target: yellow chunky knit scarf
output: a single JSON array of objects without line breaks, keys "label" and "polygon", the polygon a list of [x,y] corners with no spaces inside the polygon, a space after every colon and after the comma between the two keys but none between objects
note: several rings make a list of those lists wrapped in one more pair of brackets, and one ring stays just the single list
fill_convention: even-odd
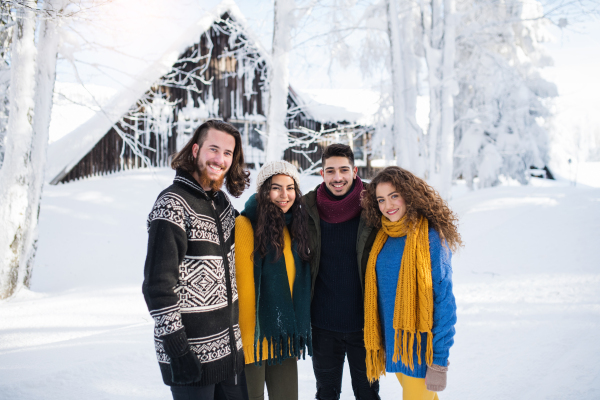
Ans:
[{"label": "yellow chunky knit scarf", "polygon": [[388,237],[407,237],[402,259],[396,293],[393,322],[395,333],[393,362],[400,361],[414,370],[413,353],[414,340],[416,335],[419,364],[421,363],[421,333],[427,333],[426,364],[431,365],[433,361],[432,329],[433,325],[433,295],[429,246],[428,223],[427,218],[421,217],[415,226],[410,227],[405,215],[399,222],[392,222],[382,215],[382,226],[376,237],[368,260],[365,284],[365,321],[364,336],[367,353],[366,363],[368,380],[373,381],[385,373],[385,349],[383,343],[378,308],[376,265],[377,258]]}]

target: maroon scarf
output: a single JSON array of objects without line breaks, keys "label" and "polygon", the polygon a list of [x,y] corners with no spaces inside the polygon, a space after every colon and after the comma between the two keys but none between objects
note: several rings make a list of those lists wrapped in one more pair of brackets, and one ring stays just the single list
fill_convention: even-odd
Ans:
[{"label": "maroon scarf", "polygon": [[324,181],[318,188],[317,191],[316,203],[320,218],[329,223],[338,223],[345,222],[356,217],[361,212],[360,197],[364,187],[360,178],[356,176],[354,187],[350,193],[344,198],[340,200],[335,199],[327,192]]}]

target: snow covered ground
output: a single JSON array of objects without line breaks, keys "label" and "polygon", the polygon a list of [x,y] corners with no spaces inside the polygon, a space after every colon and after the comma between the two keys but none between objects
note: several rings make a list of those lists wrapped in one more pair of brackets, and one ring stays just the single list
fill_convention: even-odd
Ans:
[{"label": "snow covered ground", "polygon": [[[443,399],[600,399],[600,254],[597,247],[600,218],[600,164],[593,164],[579,171],[586,183],[572,187],[567,180],[556,182],[537,180],[530,186],[506,186],[470,192],[458,185],[451,205],[459,214],[465,247],[454,259],[454,284],[458,307],[456,345],[452,348],[448,387],[439,397]],[[0,400],[49,399],[171,399],[168,388],[162,384],[152,342],[152,323],[140,292],[146,247],[145,219],[158,193],[172,181],[172,170],[124,172],[45,188],[41,212],[39,252],[30,291],[23,291],[13,298],[0,302]],[[300,399],[314,399],[315,386],[310,359],[300,363]],[[399,385],[394,376],[382,378],[382,399],[400,398]],[[349,373],[345,370],[342,399],[353,399]],[[319,177],[302,178],[305,192],[319,182]],[[234,202],[239,211],[253,188]]]}]

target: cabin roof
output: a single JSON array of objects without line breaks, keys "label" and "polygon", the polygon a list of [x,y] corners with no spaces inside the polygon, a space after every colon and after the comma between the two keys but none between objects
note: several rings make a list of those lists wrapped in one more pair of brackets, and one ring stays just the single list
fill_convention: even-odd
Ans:
[{"label": "cabin roof", "polygon": [[97,112],[88,120],[60,139],[49,145],[46,170],[46,178],[50,182],[73,168],[107,133],[148,90],[155,83],[164,75],[168,73],[179,58],[190,46],[196,43],[201,34],[205,32],[226,13],[244,27],[244,33],[256,46],[266,62],[270,63],[270,56],[249,28],[243,15],[233,0],[224,0],[218,5],[186,29],[159,58],[152,62],[145,70],[140,72],[133,83],[116,93],[101,110]]}]

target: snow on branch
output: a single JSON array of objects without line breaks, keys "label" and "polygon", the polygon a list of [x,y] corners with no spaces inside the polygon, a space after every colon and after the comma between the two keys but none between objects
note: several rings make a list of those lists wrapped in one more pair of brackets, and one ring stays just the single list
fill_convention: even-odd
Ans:
[{"label": "snow on branch", "polygon": [[257,43],[248,36],[247,31],[241,24],[229,18],[219,20],[222,25],[218,24],[213,25],[215,29],[229,36],[228,43],[230,47],[226,48],[220,58],[233,57],[237,62],[237,70],[232,72],[225,72],[225,76],[230,76],[237,75],[238,78],[244,77],[244,95],[248,98],[255,93],[252,85],[255,75],[258,74],[259,80],[259,85],[263,91],[267,90],[268,79],[266,75],[268,63]]}]

